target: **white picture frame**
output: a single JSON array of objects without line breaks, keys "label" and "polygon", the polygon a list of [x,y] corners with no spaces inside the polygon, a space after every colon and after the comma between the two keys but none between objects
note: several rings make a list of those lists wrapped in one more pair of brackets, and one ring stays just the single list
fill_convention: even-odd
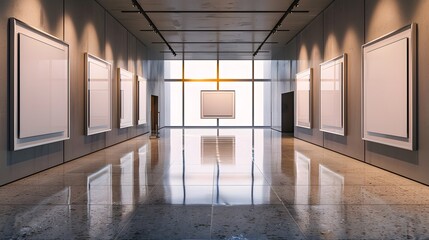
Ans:
[{"label": "white picture frame", "polygon": [[147,124],[147,79],[143,77],[139,76],[137,76],[138,96],[138,115],[137,124],[140,125]]},{"label": "white picture frame", "polygon": [[372,41],[362,46],[362,140],[373,142],[409,150],[416,150],[417,146],[416,141],[416,52],[416,24],[413,23],[386,35]]},{"label": "white picture frame", "polygon": [[235,119],[235,90],[201,90],[201,119]]},{"label": "white picture frame", "polygon": [[15,151],[69,139],[70,125],[70,88],[69,45],[61,40],[53,36],[32,27],[12,17],[9,21],[10,37],[10,71],[11,83],[10,87],[11,97],[11,107],[12,111],[11,118],[11,149]]},{"label": "white picture frame", "polygon": [[133,121],[134,111],[134,99],[133,95],[134,91],[134,81],[135,77],[133,73],[121,68],[118,68],[119,90],[118,95],[119,99],[118,104],[119,102],[118,110],[119,108],[119,128],[125,128],[130,127],[134,125]]},{"label": "white picture frame", "polygon": [[296,98],[295,105],[296,103],[295,110],[296,118],[295,125],[298,127],[310,129],[312,128],[312,90],[313,72],[312,67],[296,74]]},{"label": "white picture frame", "polygon": [[346,135],[346,96],[347,58],[347,54],[339,56],[320,64],[321,75],[320,80],[320,131],[333,134],[344,136]]},{"label": "white picture frame", "polygon": [[85,91],[86,113],[85,119],[86,119],[86,135],[92,135],[104,132],[111,131],[112,127],[112,75],[111,64],[108,62],[92,55],[88,53],[85,53]]}]

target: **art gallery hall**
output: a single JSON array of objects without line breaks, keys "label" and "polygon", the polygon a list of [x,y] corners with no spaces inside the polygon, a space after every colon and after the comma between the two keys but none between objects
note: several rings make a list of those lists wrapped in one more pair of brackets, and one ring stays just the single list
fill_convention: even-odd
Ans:
[{"label": "art gallery hall", "polygon": [[0,0],[0,171],[0,239],[226,239],[231,240],[270,239],[429,239],[429,107],[429,46],[429,1],[424,0]]}]

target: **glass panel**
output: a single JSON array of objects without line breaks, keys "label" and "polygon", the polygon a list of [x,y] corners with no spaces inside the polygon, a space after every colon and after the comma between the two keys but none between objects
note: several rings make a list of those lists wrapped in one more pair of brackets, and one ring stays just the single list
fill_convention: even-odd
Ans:
[{"label": "glass panel", "polygon": [[219,62],[219,78],[222,79],[252,79],[252,61],[250,60],[222,60],[220,61]]},{"label": "glass panel", "polygon": [[182,61],[180,60],[165,60],[164,63],[164,79],[182,79]]},{"label": "glass panel", "polygon": [[182,115],[183,111],[182,104],[182,83],[181,81],[179,82],[164,82],[165,96],[165,126],[182,126]]},{"label": "glass panel", "polygon": [[257,126],[271,126],[271,82],[255,82],[254,85],[254,125]]},{"label": "glass panel", "polygon": [[217,126],[217,119],[201,119],[200,107],[201,99],[201,90],[216,90],[216,82],[185,82],[185,112],[184,110],[185,118],[185,126]]},{"label": "glass panel", "polygon": [[185,61],[185,79],[217,79],[217,61],[215,60],[189,60]]},{"label": "glass panel", "polygon": [[254,63],[254,71],[255,71],[254,75],[255,79],[271,79],[271,60],[255,60]]},{"label": "glass panel", "polygon": [[219,126],[252,126],[252,82],[220,82],[219,87],[220,90],[235,90],[235,119],[219,119]]}]

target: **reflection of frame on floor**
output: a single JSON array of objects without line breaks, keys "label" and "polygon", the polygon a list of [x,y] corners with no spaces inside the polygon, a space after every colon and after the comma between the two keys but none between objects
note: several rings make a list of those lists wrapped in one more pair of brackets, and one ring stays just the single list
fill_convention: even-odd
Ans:
[{"label": "reflection of frame on floor", "polygon": [[213,163],[218,160],[224,164],[235,164],[235,136],[201,136],[201,160],[202,164],[209,164]]},{"label": "reflection of frame on floor", "polygon": [[341,202],[343,196],[344,182],[344,176],[341,175],[335,172],[321,164],[319,166],[319,174],[320,196],[320,201],[323,202],[330,202],[333,200],[340,202]]}]

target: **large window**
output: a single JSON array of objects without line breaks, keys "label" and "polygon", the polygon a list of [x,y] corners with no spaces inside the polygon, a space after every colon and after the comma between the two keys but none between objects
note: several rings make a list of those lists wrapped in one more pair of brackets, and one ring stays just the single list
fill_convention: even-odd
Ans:
[{"label": "large window", "polygon": [[255,81],[254,86],[254,96],[255,100],[254,103],[254,126],[270,126],[271,124],[271,82],[267,81],[263,82],[259,82]]},{"label": "large window", "polygon": [[171,82],[166,81],[164,87],[165,91],[164,92],[166,97],[165,100],[165,126],[182,126],[183,123],[182,118],[183,114],[182,95],[183,97],[182,90],[182,81],[169,81]]},{"label": "large window", "polygon": [[181,80],[182,78],[182,61],[178,60],[165,60],[164,63],[164,79],[176,79]]},{"label": "large window", "polygon": [[252,79],[252,61],[234,60],[222,60],[220,61],[219,62],[219,78],[222,79]]},{"label": "large window", "polygon": [[235,119],[219,119],[219,126],[252,126],[252,82],[245,81],[237,82],[220,82],[219,87],[220,90],[235,90]]},{"label": "large window", "polygon": [[187,60],[185,63],[185,76],[184,74],[185,79],[216,79],[217,77],[217,61],[215,60]]},{"label": "large window", "polygon": [[254,74],[255,80],[271,80],[271,61],[269,60],[255,60],[254,63]]},{"label": "large window", "polygon": [[[165,84],[165,126],[271,126],[271,61],[263,60],[255,60],[252,64],[252,60],[188,60],[182,61],[170,60],[165,62],[164,72]],[[201,90],[235,90],[236,94],[236,108],[235,119],[201,119],[200,115],[200,102],[201,98],[200,94]]]}]

